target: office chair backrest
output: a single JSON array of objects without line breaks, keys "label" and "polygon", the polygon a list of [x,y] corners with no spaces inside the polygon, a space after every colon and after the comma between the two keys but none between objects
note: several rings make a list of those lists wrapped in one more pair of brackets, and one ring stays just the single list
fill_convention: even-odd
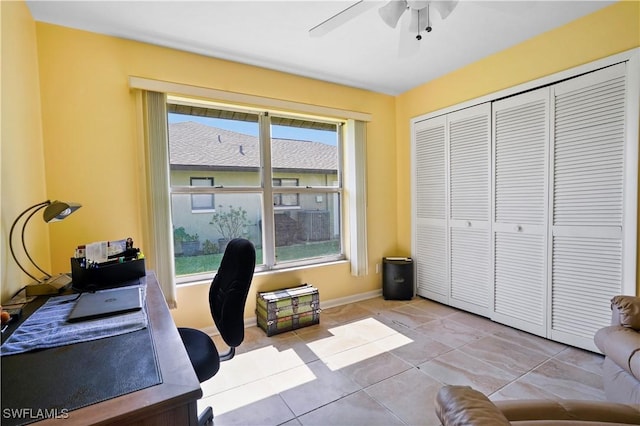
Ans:
[{"label": "office chair backrest", "polygon": [[245,239],[237,238],[230,241],[226,248],[219,268],[210,288],[209,297],[209,302],[212,315],[217,328],[226,344],[231,348],[238,347],[244,338],[244,308],[254,271],[256,259],[255,249],[252,243]]}]

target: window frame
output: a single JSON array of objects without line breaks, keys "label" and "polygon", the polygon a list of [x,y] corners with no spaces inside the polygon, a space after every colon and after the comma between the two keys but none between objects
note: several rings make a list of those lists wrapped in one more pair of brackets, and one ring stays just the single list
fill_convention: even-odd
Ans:
[{"label": "window frame", "polygon": [[[346,252],[349,247],[345,242],[345,207],[346,203],[343,190],[344,156],[343,151],[344,125],[347,120],[286,113],[278,111],[270,111],[247,109],[233,105],[215,104],[216,109],[247,113],[258,116],[260,149],[261,149],[261,165],[258,172],[261,180],[260,186],[192,186],[169,185],[169,194],[212,194],[259,194],[262,198],[262,233],[263,263],[256,266],[256,272],[288,269],[294,267],[308,267],[319,266],[333,262],[346,260],[348,256]],[[271,151],[271,125],[270,118],[273,113],[279,118],[290,117],[299,120],[317,121],[335,125],[337,158],[338,167],[336,171],[335,186],[300,186],[298,177],[295,186],[275,186],[273,182],[280,179],[291,179],[284,177],[272,178],[274,171],[270,165]],[[338,220],[340,253],[336,254],[286,261],[276,261],[275,228],[275,213],[300,208],[300,197],[305,194],[322,195],[328,197],[332,194],[336,194],[339,202],[339,216]],[[297,206],[275,206],[271,203],[265,203],[264,200],[273,199],[275,190],[279,193],[295,195],[297,199]],[[210,272],[197,274],[175,277],[176,283],[180,284],[198,281],[210,276]],[[167,112],[174,100],[170,95],[167,99]],[[184,104],[186,98],[181,98],[176,104]],[[201,101],[193,100],[194,104],[201,105]],[[270,186],[264,183],[271,182]]]}]

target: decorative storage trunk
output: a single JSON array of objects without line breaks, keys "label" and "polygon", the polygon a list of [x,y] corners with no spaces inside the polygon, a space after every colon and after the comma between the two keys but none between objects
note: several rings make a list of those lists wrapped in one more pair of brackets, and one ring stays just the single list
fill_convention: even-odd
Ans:
[{"label": "decorative storage trunk", "polygon": [[319,315],[321,310],[319,303],[319,291],[308,283],[298,287],[284,289],[271,292],[265,292],[257,293],[256,313],[258,326],[264,330],[268,336],[270,336],[284,332],[319,323]]}]

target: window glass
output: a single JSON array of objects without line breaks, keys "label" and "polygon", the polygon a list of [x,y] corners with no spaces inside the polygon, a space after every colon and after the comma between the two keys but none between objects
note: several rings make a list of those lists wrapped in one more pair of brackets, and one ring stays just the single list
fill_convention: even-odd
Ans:
[{"label": "window glass", "polygon": [[[294,207],[299,206],[299,193],[286,193],[274,192],[274,200],[273,204],[275,208],[281,208]],[[298,178],[272,178],[274,189],[279,186],[298,187]]]},{"label": "window glass", "polygon": [[[215,174],[215,184],[222,187],[239,186],[259,186],[261,181],[260,172],[260,148],[258,136],[258,116],[254,114],[218,114],[219,117],[198,116],[181,113],[168,113],[170,164],[170,182],[171,186],[189,185],[189,179],[196,172],[207,171]],[[173,110],[169,104],[169,111]]]},{"label": "window glass", "polygon": [[335,256],[341,254],[340,225],[340,198],[338,193],[308,193],[300,195],[300,204],[306,208],[302,209],[275,212],[275,233],[276,259],[277,263],[327,256]]},{"label": "window glass", "polygon": [[257,265],[262,265],[262,203],[260,194],[225,193],[216,195],[217,204],[215,210],[209,214],[195,213],[186,212],[182,205],[189,200],[190,194],[172,194],[171,198],[176,277],[209,272],[218,268],[227,243],[232,239],[238,237],[246,238],[253,242],[257,250]]},{"label": "window glass", "polygon": [[[257,248],[257,271],[324,262],[343,258],[342,236],[339,139],[337,123],[282,117],[268,113],[263,114],[175,104],[168,103],[171,200],[176,277],[178,283],[203,279],[218,268],[227,242],[234,237],[248,238]],[[270,134],[259,134],[263,120],[270,125]]]},{"label": "window glass", "polygon": [[[191,194],[191,206],[192,210],[197,211],[208,211],[214,209],[214,194]],[[191,186],[212,187],[214,186],[214,177],[200,178],[192,177],[190,180]]]}]

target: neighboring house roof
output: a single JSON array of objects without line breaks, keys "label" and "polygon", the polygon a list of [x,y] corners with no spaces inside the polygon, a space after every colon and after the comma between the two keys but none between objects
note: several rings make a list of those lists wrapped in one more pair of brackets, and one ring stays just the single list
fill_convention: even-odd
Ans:
[{"label": "neighboring house roof", "polygon": [[[259,142],[257,137],[218,128],[194,122],[169,123],[170,155],[170,166],[202,166],[212,168],[226,168],[230,167],[251,168],[260,167]],[[272,139],[272,163],[274,168],[280,168],[315,171],[321,170],[330,171],[337,171],[337,150],[335,146],[317,142],[287,139]]]}]

